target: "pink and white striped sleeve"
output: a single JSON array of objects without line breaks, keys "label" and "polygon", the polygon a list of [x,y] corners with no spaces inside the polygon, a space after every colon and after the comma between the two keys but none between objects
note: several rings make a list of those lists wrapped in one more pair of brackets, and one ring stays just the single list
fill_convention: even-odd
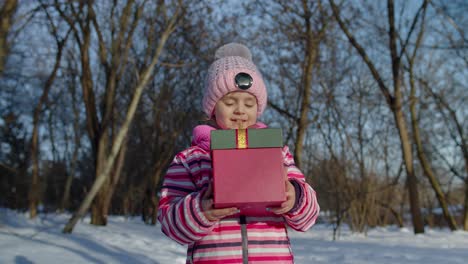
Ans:
[{"label": "pink and white striped sleeve", "polygon": [[161,228],[163,233],[175,241],[181,244],[189,244],[200,239],[208,234],[214,226],[215,222],[212,222],[207,219],[201,210],[201,200],[205,190],[198,190],[191,178],[190,168],[187,164],[184,155],[180,153],[174,158],[165,176],[160,194],[160,198],[158,210],[158,219],[161,224]]},{"label": "pink and white striped sleeve", "polygon": [[288,213],[284,214],[284,218],[290,227],[297,231],[306,231],[314,225],[319,214],[320,208],[317,200],[316,193],[310,185],[305,180],[305,178],[301,171],[295,165],[294,159],[287,146],[283,148],[284,165],[287,170],[287,175],[290,181],[294,181],[294,185],[300,188],[300,194],[296,195],[297,199],[295,207]]}]

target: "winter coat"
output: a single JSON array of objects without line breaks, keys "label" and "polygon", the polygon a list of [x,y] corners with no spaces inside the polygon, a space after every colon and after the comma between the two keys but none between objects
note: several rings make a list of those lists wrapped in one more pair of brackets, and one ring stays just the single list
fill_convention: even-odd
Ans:
[{"label": "winter coat", "polygon": [[[239,215],[233,215],[216,222],[209,221],[204,215],[201,209],[201,200],[212,178],[212,168],[209,141],[209,131],[215,128],[204,126],[199,126],[194,129],[194,136],[191,147],[177,154],[171,164],[165,176],[160,195],[158,218],[161,223],[162,232],[175,241],[181,244],[188,245],[187,256],[187,263],[207,264],[216,263],[242,263],[242,243],[240,219]],[[287,226],[297,231],[306,231],[314,224],[318,216],[319,208],[315,192],[305,181],[304,176],[294,164],[294,159],[286,145],[282,150],[284,164],[287,169],[287,176],[296,188],[296,204],[291,211],[283,215],[274,215],[262,217],[246,217],[246,225],[248,241],[248,257],[249,263],[293,263],[293,257],[287,232]]]}]

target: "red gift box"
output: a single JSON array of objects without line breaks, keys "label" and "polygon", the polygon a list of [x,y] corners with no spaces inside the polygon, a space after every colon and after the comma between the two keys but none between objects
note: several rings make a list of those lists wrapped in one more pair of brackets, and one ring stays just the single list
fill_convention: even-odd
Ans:
[{"label": "red gift box", "polygon": [[281,130],[277,129],[241,129],[239,130],[217,130],[212,132],[211,139],[213,170],[213,192],[214,208],[220,208],[235,207],[239,208],[241,214],[251,216],[259,216],[271,214],[265,209],[268,207],[278,207],[286,200],[285,189],[286,172],[283,164],[282,149],[282,139]]}]

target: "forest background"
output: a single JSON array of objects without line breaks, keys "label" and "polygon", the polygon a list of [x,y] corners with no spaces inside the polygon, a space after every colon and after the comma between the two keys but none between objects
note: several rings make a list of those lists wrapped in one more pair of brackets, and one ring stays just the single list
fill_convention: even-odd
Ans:
[{"label": "forest background", "polygon": [[414,233],[423,233],[425,226],[441,226],[468,231],[468,110],[467,106],[468,60],[467,48],[468,4],[464,1],[397,1],[281,0],[261,1],[117,0],[113,1],[1,0],[0,9],[0,206],[28,212],[32,219],[39,212],[68,211],[74,213],[63,231],[69,234],[79,219],[90,211],[93,225],[106,225],[108,215],[142,215],[147,224],[156,224],[157,193],[165,172],[175,153],[190,145],[192,128],[204,120],[200,106],[205,77],[216,48],[230,41],[244,43],[251,49],[254,61],[264,76],[269,95],[269,104],[262,121],[273,127],[283,127],[285,142],[294,153],[297,164],[316,191],[323,212],[320,220],[332,223],[336,230],[345,222],[355,232],[366,232],[370,227],[390,225],[412,226]]}]

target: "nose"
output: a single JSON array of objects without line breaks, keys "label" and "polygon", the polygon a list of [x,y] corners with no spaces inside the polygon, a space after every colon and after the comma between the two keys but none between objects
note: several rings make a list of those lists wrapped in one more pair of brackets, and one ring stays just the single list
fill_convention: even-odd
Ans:
[{"label": "nose", "polygon": [[241,104],[237,104],[237,105],[234,111],[234,114],[241,115],[243,115],[245,112],[245,107]]}]

